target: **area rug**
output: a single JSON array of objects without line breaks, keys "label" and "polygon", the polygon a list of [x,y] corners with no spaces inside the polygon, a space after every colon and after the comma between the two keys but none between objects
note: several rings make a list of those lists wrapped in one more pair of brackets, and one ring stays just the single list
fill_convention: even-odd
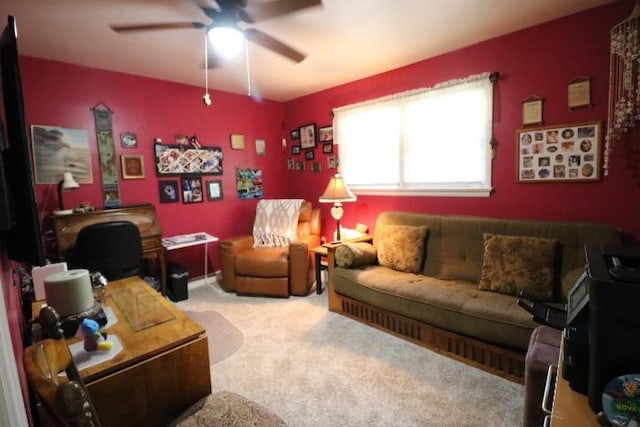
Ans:
[{"label": "area rug", "polygon": [[223,361],[232,355],[243,345],[244,339],[243,333],[217,311],[184,311],[188,316],[197,323],[204,327],[207,334],[208,340],[210,364],[214,364]]},{"label": "area rug", "polygon": [[222,391],[211,395],[192,408],[175,424],[180,427],[241,427],[245,426],[260,427],[273,427],[286,426],[286,423],[277,415],[255,402],[251,401],[240,395],[232,392]]},{"label": "area rug", "polygon": [[211,381],[213,393],[224,391],[234,392],[267,408],[293,427],[362,427],[517,427],[522,425],[524,401],[524,387],[441,355],[328,310],[327,292],[300,297],[280,298],[243,297],[223,291],[216,283],[189,289],[189,299],[176,303],[182,310],[200,312],[214,310],[222,315],[244,334],[244,343],[234,354],[211,368]]}]

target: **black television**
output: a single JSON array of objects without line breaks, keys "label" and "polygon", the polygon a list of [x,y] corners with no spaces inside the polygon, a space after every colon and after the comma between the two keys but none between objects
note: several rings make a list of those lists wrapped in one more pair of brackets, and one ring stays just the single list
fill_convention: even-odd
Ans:
[{"label": "black television", "polygon": [[2,106],[0,106],[0,120],[2,127],[0,145],[1,150],[0,163],[0,200],[2,204],[0,212],[0,238],[10,258],[16,261],[29,263],[33,266],[40,266],[46,263],[40,222],[38,212],[33,175],[31,149],[28,139],[24,108],[17,42],[17,26],[14,16],[8,16],[8,22],[0,36],[0,65]]}]

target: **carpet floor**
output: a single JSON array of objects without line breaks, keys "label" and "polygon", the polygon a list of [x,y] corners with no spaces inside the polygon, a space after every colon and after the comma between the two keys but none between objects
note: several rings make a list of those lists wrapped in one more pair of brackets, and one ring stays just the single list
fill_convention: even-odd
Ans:
[{"label": "carpet floor", "polygon": [[226,358],[212,365],[211,372],[213,392],[226,391],[237,393],[263,406],[281,417],[290,427],[359,426],[455,426],[510,427],[521,426],[524,400],[524,387],[453,360],[355,321],[328,311],[326,293],[286,299],[243,297],[223,292],[215,283],[190,289],[189,299],[175,304],[183,310],[191,312],[217,312],[245,336],[240,347]]}]

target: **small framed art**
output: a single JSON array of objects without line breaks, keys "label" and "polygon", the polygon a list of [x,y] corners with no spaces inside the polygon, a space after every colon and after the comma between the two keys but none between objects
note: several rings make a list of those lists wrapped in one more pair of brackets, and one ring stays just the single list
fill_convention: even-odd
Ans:
[{"label": "small framed art", "polygon": [[300,147],[303,149],[315,148],[317,144],[316,126],[314,122],[313,124],[304,125],[299,128],[300,142]]},{"label": "small framed art", "polygon": [[534,125],[541,125],[543,122],[543,98],[537,97],[531,97],[524,101],[522,106],[523,110],[522,122],[523,126]]},{"label": "small framed art", "polygon": [[230,136],[231,148],[235,150],[244,150],[245,148],[245,139],[244,135],[240,134],[231,134]]},{"label": "small framed art", "polygon": [[292,155],[299,155],[301,153],[301,149],[300,145],[292,145],[291,147],[291,151]]},{"label": "small framed art", "polygon": [[323,145],[323,153],[328,154],[334,153],[333,152],[333,143],[326,143],[324,144]]},{"label": "small framed art", "polygon": [[591,91],[590,86],[591,79],[585,76],[581,76],[573,79],[568,82],[568,108],[572,109],[591,106]]},{"label": "small framed art", "polygon": [[127,132],[121,132],[120,135],[121,147],[124,148],[137,148],[137,137],[135,133]]},{"label": "small framed art", "polygon": [[216,180],[212,181],[206,181],[207,195],[207,200],[212,201],[223,200],[223,189],[221,180]]},{"label": "small framed art", "polygon": [[179,202],[179,189],[177,180],[163,180],[159,182],[159,193],[160,203],[175,203]]},{"label": "small framed art", "polygon": [[187,178],[182,178],[181,182],[182,186],[182,200],[184,204],[197,203],[203,202],[202,181],[203,180],[199,177],[196,178],[191,177]]},{"label": "small framed art", "polygon": [[313,160],[315,159],[315,155],[313,150],[309,150],[305,152],[305,160]]},{"label": "small framed art", "polygon": [[122,179],[141,179],[145,178],[143,155],[125,155],[121,155]]},{"label": "small framed art", "polygon": [[333,128],[332,126],[328,126],[326,127],[320,127],[318,130],[318,139],[321,143],[332,142],[333,140]]},{"label": "small framed art", "polygon": [[259,155],[265,155],[266,153],[266,143],[265,139],[256,139],[255,141],[256,149],[256,153]]},{"label": "small framed art", "polygon": [[299,138],[299,130],[297,129],[293,130],[292,129],[290,133],[291,135],[291,139],[294,140],[298,140]]}]

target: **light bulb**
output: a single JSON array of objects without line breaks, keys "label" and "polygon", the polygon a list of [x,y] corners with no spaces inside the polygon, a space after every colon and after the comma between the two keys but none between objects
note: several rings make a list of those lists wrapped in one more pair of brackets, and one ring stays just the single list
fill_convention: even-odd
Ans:
[{"label": "light bulb", "polygon": [[232,57],[239,53],[244,41],[244,36],[242,32],[237,29],[228,27],[215,27],[208,31],[208,35],[209,39],[213,46],[215,51],[225,57]]}]

